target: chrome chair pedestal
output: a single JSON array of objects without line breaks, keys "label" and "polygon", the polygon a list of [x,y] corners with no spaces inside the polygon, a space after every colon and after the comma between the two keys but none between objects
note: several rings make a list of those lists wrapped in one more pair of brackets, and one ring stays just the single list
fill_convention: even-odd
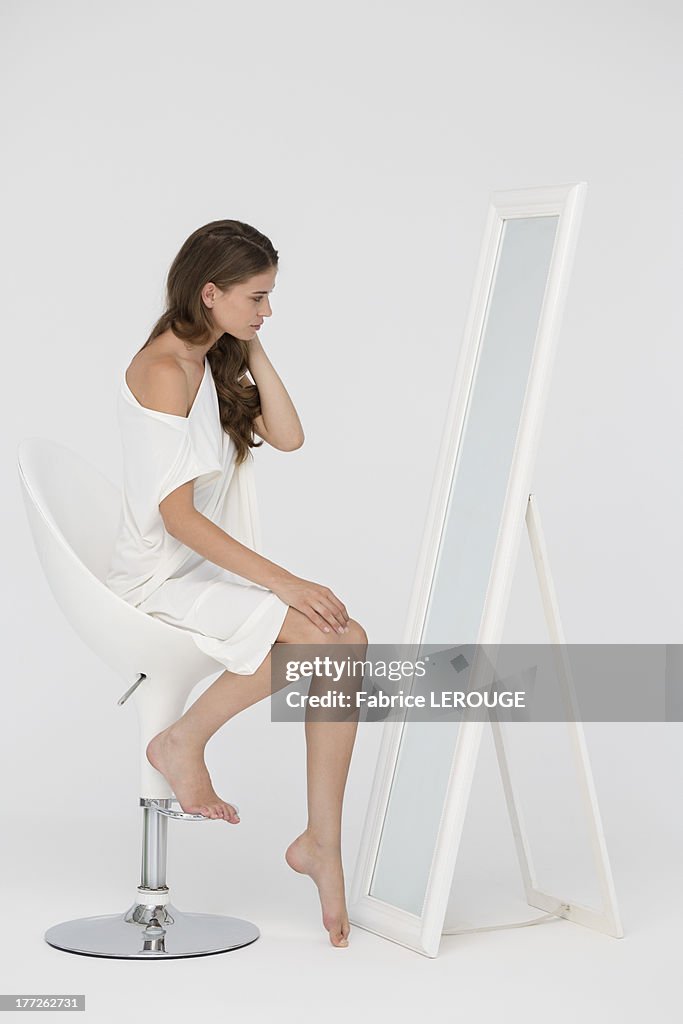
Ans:
[{"label": "chrome chair pedestal", "polygon": [[75,919],[52,926],[45,933],[45,941],[56,948],[83,955],[131,959],[168,959],[210,955],[228,951],[253,943],[261,935],[257,926],[243,919],[218,915],[180,912],[170,901],[166,877],[167,832],[169,817],[205,821],[211,819],[174,810],[169,805],[179,802],[174,799],[142,799],[143,820],[141,885],[137,888],[137,898],[125,913]]},{"label": "chrome chair pedestal", "polygon": [[132,959],[168,959],[210,955],[229,951],[253,943],[260,935],[258,928],[249,922],[236,918],[205,914],[181,913],[170,903],[162,906],[134,904],[128,913],[77,919],[52,926],[45,934],[45,941],[54,947],[68,952],[98,957]]}]

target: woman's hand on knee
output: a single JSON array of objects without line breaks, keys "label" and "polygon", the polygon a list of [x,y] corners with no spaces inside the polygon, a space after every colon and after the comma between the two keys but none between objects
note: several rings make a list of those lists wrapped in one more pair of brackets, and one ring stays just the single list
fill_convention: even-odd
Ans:
[{"label": "woman's hand on knee", "polygon": [[344,632],[348,626],[349,617],[345,606],[328,587],[294,576],[284,582],[271,587],[272,591],[285,602],[305,615],[324,632]]}]

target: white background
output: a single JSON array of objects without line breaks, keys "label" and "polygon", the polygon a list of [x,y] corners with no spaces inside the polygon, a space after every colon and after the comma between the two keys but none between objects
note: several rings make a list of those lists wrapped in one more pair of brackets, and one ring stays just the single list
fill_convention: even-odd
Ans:
[{"label": "white background", "polygon": [[[253,1019],[298,1019],[297,1003],[334,1021],[358,1010],[408,1021],[417,1013],[517,1012],[535,1020],[604,1020],[606,1000],[622,1020],[639,1020],[655,1000],[660,1022],[677,1021],[680,900],[680,724],[585,726],[625,933],[618,941],[565,922],[445,940],[435,962],[355,927],[344,952],[329,946],[312,882],[289,871],[281,853],[306,824],[304,726],[271,725],[267,700],[227,724],[208,744],[207,760],[217,792],[243,810],[239,828],[170,822],[169,883],[179,909],[233,914],[255,921],[263,933],[257,944],[231,954],[150,966],[73,956],[45,945],[42,932],[62,919],[127,910],[138,881],[137,726],[132,705],[115,707],[124,686],[72,633],[47,588],[30,536],[17,479],[16,448],[24,436],[49,436],[81,453],[117,483],[122,472],[114,402],[121,375],[161,311],[166,272],[181,243],[199,225],[224,217],[246,220],[270,237],[281,257],[276,289],[261,340],[298,409],[307,439],[298,452],[257,451],[256,472],[266,555],[291,571],[331,587],[376,643],[401,641],[453,374],[461,343],[491,190],[588,181],[588,193],[533,480],[568,642],[678,643],[681,639],[680,337],[681,11],[673,0],[421,2],[89,2],[4,1],[0,6],[2,96],[2,306],[5,499],[3,800],[5,908],[3,992],[86,992],[91,1020],[114,1021],[131,1005],[175,1019],[198,1010],[248,1011]],[[537,916],[523,899],[490,738],[485,736],[458,869],[457,919],[482,924]],[[350,883],[381,731],[368,725],[360,730],[347,787],[343,839],[346,879]],[[507,637],[521,643],[538,624],[538,599],[525,539],[511,600]],[[563,811],[550,787],[539,831],[558,835]],[[539,763],[539,787],[552,775]]]}]

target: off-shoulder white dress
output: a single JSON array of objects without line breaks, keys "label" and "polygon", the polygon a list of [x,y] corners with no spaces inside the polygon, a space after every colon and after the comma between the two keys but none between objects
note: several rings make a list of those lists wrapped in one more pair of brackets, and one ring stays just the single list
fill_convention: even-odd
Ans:
[{"label": "off-shoulder white dress", "polygon": [[194,502],[196,509],[244,545],[263,554],[251,450],[246,461],[236,467],[234,440],[222,429],[217,392],[209,363],[205,358],[204,377],[187,418],[142,407],[129,389],[124,374],[116,405],[123,453],[123,486],[119,525],[106,582],[110,589],[141,610],[189,632],[197,646],[224,667],[237,674],[252,674],[264,661],[281,628],[289,607],[275,593],[203,558],[166,531],[158,504],[177,487],[194,478]]}]

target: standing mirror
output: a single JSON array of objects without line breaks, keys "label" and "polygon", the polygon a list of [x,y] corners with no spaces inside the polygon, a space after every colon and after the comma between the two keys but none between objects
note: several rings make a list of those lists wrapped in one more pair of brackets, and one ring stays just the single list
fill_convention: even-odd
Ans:
[{"label": "standing mirror", "polygon": [[[415,581],[404,642],[418,650],[421,644],[499,644],[518,550],[526,518],[529,491],[554,348],[568,284],[586,186],[583,182],[571,185],[499,192],[492,195],[464,342],[458,362]],[[349,902],[352,922],[430,956],[437,956],[462,828],[484,722],[411,721],[409,714],[402,722],[386,722]],[[613,905],[609,913],[586,922],[617,935],[620,928]],[[554,901],[540,892],[534,905],[551,909]]]}]

